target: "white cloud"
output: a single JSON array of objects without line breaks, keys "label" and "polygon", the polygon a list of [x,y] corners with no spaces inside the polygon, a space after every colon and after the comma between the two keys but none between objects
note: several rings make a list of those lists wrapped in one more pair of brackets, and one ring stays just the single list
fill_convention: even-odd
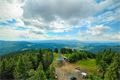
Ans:
[{"label": "white cloud", "polygon": [[0,37],[1,39],[14,40],[14,39],[19,40],[23,39],[26,40],[40,39],[45,39],[48,37],[46,35],[42,34],[40,34],[42,35],[33,33],[29,30],[19,30],[8,28],[6,28],[2,27],[1,29],[0,27],[1,32],[0,30]]},{"label": "white cloud", "polygon": [[[71,40],[71,36],[69,35],[60,36],[58,35],[54,35],[52,36],[48,36],[48,39],[51,40]],[[73,35],[72,40],[76,39]]]},{"label": "white cloud", "polygon": [[4,20],[14,18],[21,18],[23,14],[23,9],[21,8],[22,6],[22,4],[20,0],[0,0],[0,20]]},{"label": "white cloud", "polygon": [[92,35],[92,36],[88,34],[83,34],[83,32],[81,36],[79,33],[77,40],[88,41],[116,41],[120,42],[120,33],[115,33],[111,34],[107,33],[109,34],[104,34],[97,36],[93,35],[95,36]]},{"label": "white cloud", "polygon": [[78,34],[79,35],[75,35],[79,37],[77,39],[84,41],[120,41],[120,31],[118,32],[108,32],[111,31],[111,28],[107,26],[99,25],[98,25],[94,27],[88,27],[88,30],[84,32],[79,31]]},{"label": "white cloud", "polygon": [[[23,17],[28,20],[24,22],[26,23],[25,24],[31,25],[40,28],[38,29],[42,29],[46,31],[57,32],[59,32],[70,31],[73,27],[74,26],[80,27],[81,25],[80,21],[81,19],[85,19],[92,16],[101,11],[105,8],[111,5],[114,1],[110,0],[106,0],[101,2],[101,3],[97,4],[95,0],[47,0],[49,1],[41,0],[26,0],[25,3],[25,4],[23,8],[24,11],[23,16]],[[85,4],[90,4],[88,5]],[[63,23],[60,22],[62,21]]]},{"label": "white cloud", "polygon": [[105,33],[106,31],[110,29],[110,27],[101,25],[97,25],[94,27],[89,27],[87,31],[86,32],[87,34],[94,35],[101,35]]},{"label": "white cloud", "polygon": [[[51,0],[47,1],[43,0],[26,0],[25,6],[23,7],[24,11],[24,17],[29,18],[42,18],[47,21],[52,20],[56,19],[55,18],[55,16],[57,16],[63,19],[78,18],[85,18],[93,15],[97,12],[98,12],[102,10],[106,7],[108,7],[108,5],[111,5],[113,1],[111,0],[106,0],[100,3],[101,4],[96,3],[96,1],[94,0]],[[90,5],[87,5],[88,4]]]},{"label": "white cloud", "polygon": [[64,20],[57,18],[57,20],[56,21],[46,22],[45,21],[36,19],[37,20],[33,19],[24,19],[24,23],[28,26],[33,26],[33,27],[38,29],[39,31],[43,30],[41,31],[48,32],[66,32],[70,31],[72,27],[69,23],[64,21]]},{"label": "white cloud", "polygon": [[[96,24],[97,25],[92,27],[91,25],[98,22],[98,23],[111,21],[116,19],[119,20],[119,15],[120,11],[118,7],[115,13],[109,11],[97,17],[92,17],[96,14],[106,9],[106,8],[113,9],[114,7],[114,3],[117,4],[117,8],[119,5],[119,0],[105,0],[99,3],[99,4],[94,1],[96,0],[46,0],[25,0],[25,3],[24,0],[0,0],[0,20],[7,20],[12,18],[17,20],[17,23],[13,25],[10,25],[10,27],[12,26],[16,26],[13,28],[0,28],[0,38],[7,38],[12,39],[17,38],[36,39],[78,39],[85,40],[90,39],[90,38],[94,40],[99,39],[100,40],[108,38],[110,39],[118,39],[119,37],[119,35],[118,34],[114,34],[114,37],[110,38],[109,37],[109,35],[104,37],[103,35],[106,34],[107,30],[109,31],[110,29],[110,27],[102,25]],[[82,25],[82,27],[87,26],[88,30],[73,38],[74,37],[70,35],[60,36],[49,36],[48,37],[47,32],[50,32],[59,33],[72,31],[72,29],[81,27]],[[17,30],[16,28],[18,27],[21,26],[25,28],[27,28],[27,30]],[[103,36],[100,38],[98,38],[98,34],[99,35]],[[113,6],[110,8],[109,7],[109,6]]]},{"label": "white cloud", "polygon": [[104,37],[105,38],[108,40],[119,41],[120,41],[120,32],[116,33],[110,34],[105,34]]}]

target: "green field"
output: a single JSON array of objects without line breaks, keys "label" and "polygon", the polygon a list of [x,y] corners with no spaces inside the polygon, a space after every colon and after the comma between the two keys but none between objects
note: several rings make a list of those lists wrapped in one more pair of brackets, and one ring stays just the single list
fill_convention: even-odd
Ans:
[{"label": "green field", "polygon": [[81,60],[75,63],[76,66],[79,67],[80,67],[80,69],[87,72],[91,74],[92,73],[96,73],[97,69],[96,60],[94,59],[89,59],[85,60]]}]

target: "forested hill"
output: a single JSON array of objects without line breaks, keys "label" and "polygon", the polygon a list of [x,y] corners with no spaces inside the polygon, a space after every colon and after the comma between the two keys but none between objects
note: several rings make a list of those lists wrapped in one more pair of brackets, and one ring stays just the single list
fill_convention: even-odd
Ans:
[{"label": "forested hill", "polygon": [[116,51],[120,51],[120,43],[118,42],[108,42],[110,43],[106,42],[101,42],[103,43],[97,42],[84,42],[69,40],[45,40],[41,41],[0,41],[0,55],[8,54],[9,53],[18,51],[22,51],[32,49],[47,48],[53,49],[56,48],[69,48],[78,49],[85,50],[95,53],[99,51],[100,50],[107,49],[105,48],[110,48]]}]

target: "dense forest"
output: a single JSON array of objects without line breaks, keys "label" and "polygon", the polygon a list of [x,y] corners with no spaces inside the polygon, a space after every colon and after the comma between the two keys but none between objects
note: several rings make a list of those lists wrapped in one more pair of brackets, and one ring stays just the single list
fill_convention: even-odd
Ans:
[{"label": "dense forest", "polygon": [[12,55],[4,56],[3,55],[0,59],[0,80],[13,79],[18,80],[22,79],[20,80],[47,80],[45,79],[54,80],[55,78],[54,71],[55,71],[53,66],[52,64],[54,56],[53,55],[52,51],[48,49],[43,49],[45,50],[39,49],[41,50],[35,50],[25,51],[17,53],[17,52]]},{"label": "dense forest", "polygon": [[55,67],[53,63],[55,57],[54,54],[56,54],[60,53],[67,57],[70,63],[74,63],[80,60],[93,59],[97,60],[96,61],[96,65],[98,66],[97,70],[97,74],[92,74],[87,76],[86,79],[87,80],[120,80],[120,53],[118,52],[113,51],[110,49],[106,49],[95,54],[91,53],[87,51],[74,49],[64,48],[63,48],[60,50],[57,49],[57,47],[54,51],[50,49],[46,49],[30,50],[23,51],[1,56],[0,59],[0,80],[12,79],[13,80],[57,80],[55,72]]},{"label": "dense forest", "polygon": [[96,58],[96,62],[98,66],[98,70],[100,74],[99,75],[102,79],[107,80],[120,80],[120,53],[119,52],[115,52],[110,49],[109,50],[105,50],[98,53]]}]

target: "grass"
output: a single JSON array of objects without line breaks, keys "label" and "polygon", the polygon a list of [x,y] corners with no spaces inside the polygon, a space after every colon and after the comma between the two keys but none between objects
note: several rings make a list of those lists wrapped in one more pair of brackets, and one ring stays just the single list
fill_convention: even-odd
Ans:
[{"label": "grass", "polygon": [[86,60],[81,60],[75,63],[76,66],[79,67],[80,67],[80,69],[87,72],[91,74],[92,73],[96,73],[97,72],[97,68],[96,61],[95,59],[88,59]]},{"label": "grass", "polygon": [[58,57],[58,53],[54,53],[54,61],[56,61]]}]

